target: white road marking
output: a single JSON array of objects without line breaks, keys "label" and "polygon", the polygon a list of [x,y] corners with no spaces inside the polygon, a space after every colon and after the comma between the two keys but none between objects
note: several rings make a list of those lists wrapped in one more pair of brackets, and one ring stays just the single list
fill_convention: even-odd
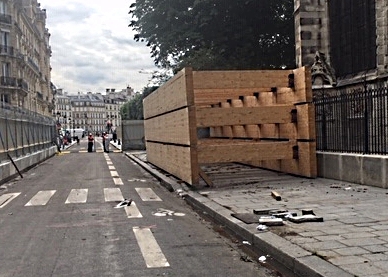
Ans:
[{"label": "white road marking", "polygon": [[117,185],[124,185],[122,179],[120,178],[113,178],[113,180],[116,186]]},{"label": "white road marking", "polygon": [[109,165],[111,165],[114,164],[110,161],[107,161],[108,166]]},{"label": "white road marking", "polygon": [[143,201],[162,201],[162,199],[157,196],[151,188],[135,188],[135,189]]},{"label": "white road marking", "polygon": [[73,203],[86,203],[87,199],[88,191],[88,189],[72,189],[66,201],[65,202],[66,204]]},{"label": "white road marking", "polygon": [[114,177],[118,177],[119,176],[117,171],[110,171],[111,176]]},{"label": "white road marking", "polygon": [[133,230],[144,259],[148,268],[166,267],[170,266],[166,258],[162,252],[151,231],[150,228],[145,228],[133,227]]},{"label": "white road marking", "polygon": [[109,170],[115,170],[115,166],[108,166],[109,168]]},{"label": "white road marking", "polygon": [[128,206],[124,207],[126,213],[128,218],[141,218],[143,217],[139,210],[138,209],[134,201],[132,201],[130,206]]},{"label": "white road marking", "polygon": [[32,198],[31,198],[29,202],[24,205],[26,206],[42,206],[47,204],[47,203],[54,194],[55,194],[56,190],[47,190],[45,191],[40,191]]},{"label": "white road marking", "polygon": [[118,188],[104,188],[104,192],[105,200],[106,202],[115,201],[123,201],[124,199],[123,195],[122,194],[120,189]]},{"label": "white road marking", "polygon": [[4,207],[20,194],[20,192],[18,193],[8,193],[0,196],[0,208],[3,208]]}]

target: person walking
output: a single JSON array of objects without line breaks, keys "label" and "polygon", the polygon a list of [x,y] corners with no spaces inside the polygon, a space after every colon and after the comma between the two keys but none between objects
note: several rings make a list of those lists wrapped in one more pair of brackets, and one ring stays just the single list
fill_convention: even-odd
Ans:
[{"label": "person walking", "polygon": [[110,139],[108,133],[105,133],[104,136],[104,152],[109,153],[109,149]]},{"label": "person walking", "polygon": [[94,137],[93,137],[92,133],[89,133],[88,140],[88,152],[93,152]]},{"label": "person walking", "polygon": [[102,135],[102,139],[103,149],[105,153],[106,151],[105,142],[105,138],[106,132],[103,132]]}]

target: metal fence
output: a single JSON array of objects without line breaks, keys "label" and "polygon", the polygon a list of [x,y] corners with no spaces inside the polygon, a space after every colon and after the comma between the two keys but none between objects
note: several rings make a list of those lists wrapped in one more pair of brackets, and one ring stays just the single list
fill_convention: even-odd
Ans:
[{"label": "metal fence", "polygon": [[16,107],[10,106],[4,103],[0,103],[0,163],[23,156],[51,147],[56,136],[55,120],[50,117],[46,117],[39,114]]},{"label": "metal fence", "polygon": [[337,152],[343,152],[367,154],[388,154],[388,143],[387,139],[388,131],[388,90],[387,86],[382,86],[374,88],[369,88],[365,84],[363,88],[355,89],[350,91],[345,89],[327,90],[323,89],[314,91],[314,101],[316,112],[317,150]]}]

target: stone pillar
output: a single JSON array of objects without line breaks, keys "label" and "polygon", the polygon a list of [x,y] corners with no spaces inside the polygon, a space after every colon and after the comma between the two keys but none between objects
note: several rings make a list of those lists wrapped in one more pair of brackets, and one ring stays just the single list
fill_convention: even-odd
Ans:
[{"label": "stone pillar", "polygon": [[330,46],[329,29],[328,0],[294,0],[295,29],[296,47],[296,67],[307,66],[312,66],[312,78],[313,84],[321,86],[324,84],[334,86],[336,85],[336,79],[334,71],[330,65]]},{"label": "stone pillar", "polygon": [[328,18],[327,0],[294,0],[295,29],[296,59],[296,63],[297,67],[305,66],[311,66],[314,62],[315,56],[318,51],[325,55],[327,60],[330,60],[329,45]]}]

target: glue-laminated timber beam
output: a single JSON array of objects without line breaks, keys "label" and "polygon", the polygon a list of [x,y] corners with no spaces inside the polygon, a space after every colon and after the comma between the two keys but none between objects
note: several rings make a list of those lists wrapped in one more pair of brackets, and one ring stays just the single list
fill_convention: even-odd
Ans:
[{"label": "glue-laminated timber beam", "polygon": [[275,123],[292,123],[292,111],[296,110],[294,105],[277,105],[275,106],[251,107],[239,107],[235,108],[231,107],[225,108],[214,108],[198,107],[196,110],[197,127],[209,127],[237,125],[262,124]]},{"label": "glue-laminated timber beam", "polygon": [[[210,89],[194,89],[194,100],[196,105],[216,104],[222,102],[224,102],[230,99],[237,99],[248,96],[255,96],[259,97],[261,93],[266,92],[272,92],[274,89],[279,93],[286,95],[291,99],[295,96],[292,88],[284,87],[253,87],[251,88],[232,88],[216,89],[218,88]],[[290,101],[288,102],[294,102]]]},{"label": "glue-laminated timber beam", "polygon": [[211,89],[215,88],[219,89],[232,88],[241,88],[264,87],[286,87],[289,85],[288,76],[294,72],[291,70],[240,70],[218,71],[208,71],[193,71],[193,89]]},{"label": "glue-laminated timber beam", "polygon": [[237,142],[233,140],[214,140],[213,144],[211,139],[206,141],[199,139],[197,147],[198,164],[229,162],[248,162],[264,160],[293,159],[295,155],[295,150],[292,148],[297,144],[291,141],[287,142],[265,142],[241,141]]},{"label": "glue-laminated timber beam", "polygon": [[148,142],[146,143],[147,153],[147,161],[168,172],[173,175],[190,184],[197,184],[199,181],[199,167],[197,162],[196,151],[190,147],[186,147],[177,145],[172,145],[160,143]]},{"label": "glue-laminated timber beam", "polygon": [[194,98],[192,82],[192,68],[185,68],[177,73],[176,75],[155,91],[151,94],[144,98],[143,102],[144,110],[144,118],[146,119],[178,109],[185,107],[194,105]]}]

